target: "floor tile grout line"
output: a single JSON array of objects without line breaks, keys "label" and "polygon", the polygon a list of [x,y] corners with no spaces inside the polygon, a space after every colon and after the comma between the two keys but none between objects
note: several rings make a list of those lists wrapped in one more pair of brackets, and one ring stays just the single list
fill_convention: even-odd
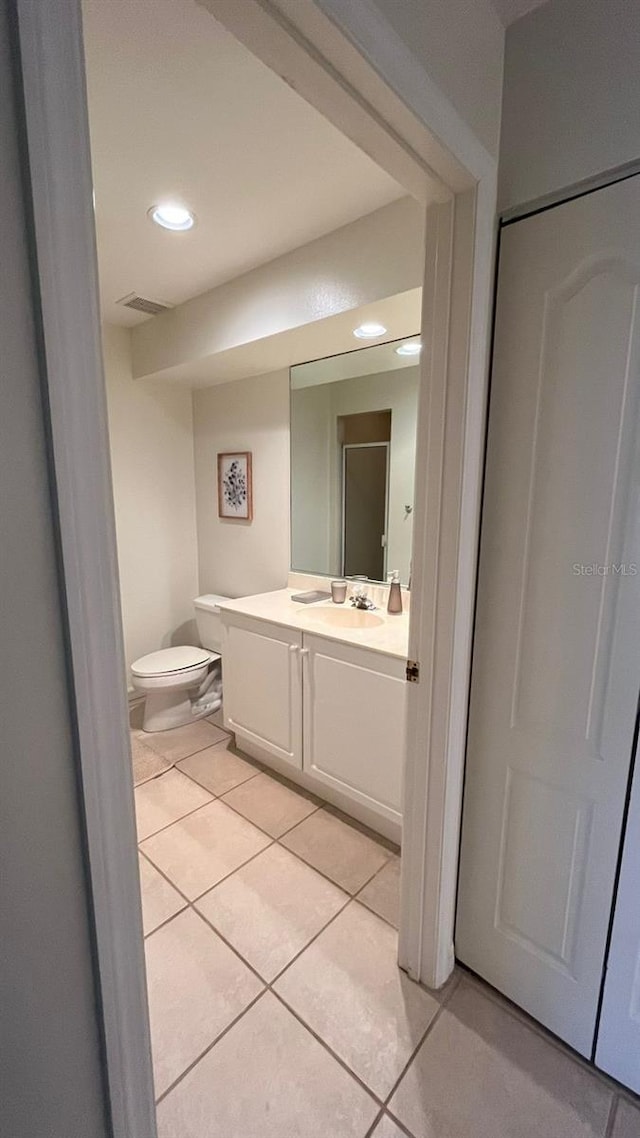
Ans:
[{"label": "floor tile grout line", "polygon": [[145,851],[138,845],[138,851],[145,859],[181,897],[188,905],[192,903],[191,902],[184,892],[168,877],[166,873],[155,864]]},{"label": "floor tile grout line", "polygon": [[[237,756],[249,765],[255,766],[256,774],[241,782],[235,785],[239,786],[250,780],[260,774],[265,774],[275,782],[282,785],[305,798],[309,795],[308,802],[313,798],[317,800],[318,804],[315,810],[296,823],[279,837],[283,837],[292,830],[306,821],[308,817],[322,809],[326,809],[330,815],[364,837],[375,843],[388,855],[384,864],[386,865],[394,856],[399,857],[401,852],[398,848],[396,844],[378,834],[368,826],[360,822],[355,818],[350,818],[345,812],[334,806],[327,800],[322,798],[318,795],[311,791],[306,791],[306,788],[300,787],[289,779],[284,775],[272,770],[266,765],[241,752],[237,745],[235,737],[232,733],[227,732],[226,729],[219,728],[231,742],[235,749],[239,752]],[[203,747],[199,748],[175,761],[169,759],[156,751],[153,752],[166,762],[171,763],[170,767],[155,777],[161,777],[171,769],[178,769],[178,763],[183,762],[197,754],[212,747],[222,746],[226,740],[219,740],[217,744],[207,744]],[[226,795],[237,788],[233,787],[221,794],[216,794],[194,777],[181,770],[180,773],[191,779],[199,786],[206,790],[217,799],[221,799]],[[360,887],[363,889],[370,883],[371,878]],[[372,876],[374,876],[384,868],[383,864]],[[145,744],[152,750],[151,744]]]},{"label": "floor tile grout line", "polygon": [[[253,826],[269,839],[269,844],[252,856],[247,862],[243,862],[228,874],[210,886],[195,898],[193,898],[194,903],[203,896],[251,861],[270,846],[275,844],[293,856],[305,866],[315,872],[325,880],[348,895],[351,900],[357,900],[359,894],[384,867],[384,865],[374,872],[359,888],[357,893],[352,893],[337,881],[308,861],[298,853],[282,843],[280,839],[286,836],[291,830],[285,832],[279,838],[275,838],[231,806],[223,801],[222,797],[213,796],[211,801],[203,804],[145,838],[137,843],[138,849],[153,866],[170,884],[180,892],[182,896],[186,896],[175,884],[169,876],[160,869],[146,851],[142,849],[142,844],[158,834],[166,831],[186,818],[211,805],[214,801],[221,802],[246,822]],[[371,909],[363,902],[358,901],[361,905],[391,927],[397,932],[396,927],[380,914]],[[296,823],[291,829],[295,829],[300,823]],[[191,904],[191,899],[187,899]]]},{"label": "floor tile grout line", "polygon": [[[212,748],[221,748],[233,738],[226,730],[224,734],[225,738],[213,743],[207,743],[204,747],[185,755],[178,759],[174,759],[162,754],[143,738],[136,734],[135,729],[130,728],[130,736],[142,745],[157,760],[165,765],[163,769],[148,777],[135,782],[135,770],[134,773],[134,789],[155,780],[173,769],[178,769],[178,764],[205,750]],[[134,767],[133,756],[133,746],[131,745],[132,768]],[[139,734],[143,734],[141,728]]]},{"label": "floor tile grout line", "polygon": [[[292,831],[301,826],[310,818],[320,811],[331,805],[324,800],[302,819],[296,822],[290,827],[277,836],[271,834],[257,823],[242,813],[235,807],[225,800],[225,795],[229,794],[238,787],[244,785],[262,773],[266,773],[269,778],[271,776],[268,771],[262,771],[258,770],[255,775],[250,776],[221,794],[217,794],[208,787],[201,783],[190,775],[183,771],[179,770],[180,774],[194,782],[193,783],[211,795],[213,800],[221,802],[245,821],[248,822],[267,836],[273,842],[281,843],[281,840],[289,835]],[[379,849],[388,855],[385,859],[384,863],[375,870],[358,888],[357,892],[349,894],[354,898],[366,888],[372,881],[392,860],[394,856],[398,857],[399,855],[381,844],[377,843],[375,838],[369,838],[370,841],[378,845]],[[156,831],[144,838],[138,844],[142,841],[146,841],[181,821],[205,806],[211,805],[203,802],[202,806],[198,807]],[[339,887],[344,889],[345,888],[311,863],[306,861],[304,857],[283,844],[282,848],[286,849],[304,863],[309,866],[328,880]],[[156,777],[160,778],[169,771],[164,771],[161,775]],[[353,828],[356,833],[363,833],[354,827]],[[344,825],[349,826],[349,822],[344,822]],[[361,835],[365,837],[369,837],[366,833]],[[382,917],[380,918],[386,921],[386,918]],[[364,901],[365,907],[369,908]],[[175,767],[169,769],[178,769]],[[377,912],[375,915],[380,916]],[[388,920],[386,923],[391,924]]]},{"label": "floor tile grout line", "polygon": [[352,903],[353,898],[346,894],[346,900],[337,911],[329,919],[311,938],[304,947],[297,952],[271,981],[268,987],[273,987],[300,958],[323,933],[327,930],[348,907]]},{"label": "floor tile grout line", "polygon": [[189,903],[185,902],[181,907],[148,932],[143,934],[143,941],[145,941],[162,929],[178,916],[184,913],[185,909],[189,907]]},{"label": "floor tile grout line", "polygon": [[[355,897],[359,897],[363,889],[367,889],[367,885],[370,885],[372,881],[375,881],[378,876],[391,864],[395,856],[400,861],[400,854],[396,854],[388,858],[384,865],[381,865],[379,869],[376,869],[374,876],[370,877],[354,895]],[[359,903],[364,906],[364,900]]]},{"label": "floor tile grout line", "polygon": [[[235,807],[226,801],[223,795],[218,796],[214,796],[216,801],[220,801],[245,821],[248,822],[270,839],[271,843],[279,844],[282,848],[295,857],[303,864],[312,869],[330,883],[348,893],[353,900],[358,895],[352,893],[334,879],[328,876],[325,872],[306,860],[302,855],[291,849],[282,842],[282,839],[290,835],[293,830],[302,825],[309,819],[324,808],[328,804],[323,802],[320,806],[317,807],[302,819],[296,822],[290,827],[279,835],[275,837],[257,823],[243,814]],[[368,886],[376,875],[382,871],[392,858],[388,858],[358,889],[358,893]],[[238,786],[245,785],[246,782],[251,781],[254,776],[250,776],[245,782],[237,784]],[[226,795],[237,787],[234,787],[230,790],[225,792]],[[380,845],[380,849],[386,851],[386,847]],[[257,772],[260,773],[268,773],[266,772]],[[379,913],[374,915],[380,916]],[[386,920],[382,916],[381,919]],[[209,793],[214,793],[210,790]],[[181,822],[181,819],[176,820]],[[374,841],[374,839],[369,840]]]},{"label": "floor tile grout line", "polygon": [[[219,800],[245,820],[249,822],[268,836],[274,841],[279,842],[280,838],[284,837],[299,825],[301,822],[295,822],[293,825],[276,837],[250,818],[245,815],[238,809],[230,803],[225,800],[224,796],[220,796]],[[305,821],[322,807],[317,807],[307,815],[300,821]],[[237,786],[247,785],[242,783]],[[226,794],[233,793],[230,791],[226,792]],[[248,778],[247,782],[253,780]],[[235,786],[232,790],[236,790]]]},{"label": "floor tile grout line", "polygon": [[[173,914],[145,936],[145,940],[183,912],[186,907],[192,907],[206,922],[210,927],[240,958],[258,977],[262,983],[268,986],[277,982],[284,973],[346,908],[356,899],[328,878],[322,878],[343,894],[345,899],[340,907],[312,937],[276,975],[271,981],[267,981],[231,942],[226,937],[213,922],[195,906],[218,887],[278,843],[274,840],[266,846],[191,901],[174,883],[163,870],[159,869],[144,851],[139,851],[145,859],[179,895],[185,903],[180,910]],[[306,868],[311,868],[299,859]]]},{"label": "floor tile grout line", "polygon": [[[385,853],[385,864],[395,856],[400,856],[397,849],[389,849],[389,840],[382,835],[377,833],[354,817],[350,817],[335,807],[327,800],[321,799],[321,804],[317,810],[325,810],[328,816],[341,823],[349,829],[375,845]],[[304,825],[307,819],[303,818],[292,829]],[[376,869],[375,873],[380,872]]]},{"label": "floor tile grout line", "polygon": [[612,1138],[617,1118],[619,1102],[619,1098],[617,1095],[613,1095],[603,1136],[603,1138]]},{"label": "floor tile grout line", "polygon": [[[240,959],[258,978],[261,982],[269,988],[280,980],[285,973],[347,908],[351,904],[357,902],[357,898],[352,896],[327,878],[323,878],[342,892],[345,899],[343,903],[314,934],[310,939],[283,967],[269,982],[231,941],[220,931],[219,927],[197,908],[198,903],[222,884],[259,857],[263,853],[277,844],[274,840],[270,845],[261,850],[214,885],[191,901],[167,876],[164,872],[158,869],[159,873],[176,891],[185,903],[180,910],[169,917],[143,938],[146,940],[182,913],[186,907],[191,907]],[[377,914],[373,914],[396,933],[397,930]],[[147,856],[143,855],[156,870],[155,865]]]},{"label": "floor tile grout line", "polygon": [[239,870],[254,860],[276,843],[272,838],[268,843],[259,850],[222,877],[213,884],[209,886],[194,898],[188,898],[185,894],[149,856],[145,851],[141,851],[157,871],[187,900],[188,904],[193,905],[199,901],[208,893],[228,879]]},{"label": "floor tile grout line", "polygon": [[221,793],[217,793],[212,790],[203,783],[198,780],[194,775],[180,769],[180,773],[191,780],[198,786],[212,794],[216,800],[223,800],[223,796],[238,788],[236,787],[242,786],[256,778],[262,772],[256,771],[247,777]]},{"label": "floor tile grout line", "polygon": [[[612,1095],[605,1135],[609,1138],[614,1126],[620,1098],[624,1097],[617,1086],[609,1081],[605,1075],[585,1062],[582,1058],[565,1047],[562,1041],[556,1039],[544,1030],[543,1026],[530,1021],[523,1010],[513,1007],[499,992],[494,992],[478,978],[473,975],[463,971],[456,982],[451,985],[450,991],[427,1028],[398,1079],[392,1088],[374,1125],[376,1127],[386,1111],[394,1121],[397,1121],[388,1108],[388,1104],[425,1041],[439,1019],[446,1005],[460,983],[464,981],[471,987],[476,989],[490,1002],[508,1014],[519,1023],[536,1034],[566,1057],[583,1070],[593,1076],[611,1091]],[[282,848],[295,857],[302,863],[336,887],[342,889],[338,883],[295,852],[279,841],[285,837],[320,810],[327,804],[323,802],[302,819],[276,838],[264,830],[249,818],[237,811],[232,805],[224,800],[224,794],[230,794],[235,787],[231,788],[222,795],[216,795],[208,788],[201,784],[184,771],[179,772],[211,795],[211,801],[219,800],[224,802],[230,809],[263,833],[269,839],[269,843],[245,862],[238,866],[214,885],[192,900],[187,897],[163,871],[159,869],[145,851],[140,849],[141,854],[161,875],[186,903],[180,910],[158,926],[146,936],[150,936],[183,912],[185,907],[193,907],[208,893],[227,880],[246,865],[272,846],[280,844]],[[317,932],[311,939],[285,966],[269,983],[260,974],[224,936],[200,911],[196,909],[197,914],[201,917],[241,961],[256,977],[264,987],[262,992],[273,989],[272,987],[313,943],[348,906],[351,901],[355,901],[391,927],[395,927],[386,918],[368,907],[365,902],[359,899],[362,892],[389,864],[394,855],[393,851],[387,851],[385,846],[379,847],[389,853],[384,862],[358,889],[356,893],[349,893],[343,889],[346,896],[345,902],[341,907]],[[244,785],[261,773],[266,773],[270,778],[269,771],[256,770],[255,774],[251,775],[236,786]],[[337,1060],[360,1082],[362,1082],[340,1058],[336,1056]],[[291,1009],[290,1009],[311,1034],[316,1035],[303,1020]],[[178,819],[147,837],[149,838],[183,819]],[[182,818],[187,817],[201,809],[209,802],[182,816]],[[318,1036],[318,1041],[333,1055],[330,1047]],[[206,1050],[210,1050],[224,1032],[212,1042]],[[233,1022],[237,1022],[244,1013],[243,1011]],[[368,1087],[363,1083],[367,1093],[372,1094]],[[156,777],[161,777],[169,771],[165,771]],[[404,1129],[404,1124],[397,1120],[399,1125]],[[257,1001],[254,1000],[245,1010],[245,1011]],[[285,1000],[280,1001],[287,1006]],[[272,993],[280,998],[278,993]],[[231,1028],[231,1023],[225,1031]],[[175,766],[168,769],[176,769]],[[184,1077],[185,1071],[180,1077]],[[199,1060],[195,1060],[193,1065]]]},{"label": "floor tile grout line", "polygon": [[[140,736],[135,736],[156,755],[165,761],[171,763],[173,767],[178,762],[191,757],[201,751],[223,743],[223,739],[218,740],[216,743],[206,743],[201,747],[196,747],[195,751],[190,751],[187,755],[183,755],[178,759],[171,759],[154,748],[153,745],[144,738],[140,738]],[[223,731],[228,738],[232,738],[232,736],[221,728],[217,729]],[[215,729],[215,725],[210,724],[209,726]],[[183,726],[192,726],[190,723]],[[138,730],[143,731],[143,729]]]},{"label": "floor tile grout line", "polygon": [[[271,993],[340,1065],[382,1108],[384,1113],[384,1104],[379,1097],[346,1062],[329,1045],[273,987],[286,972],[346,909],[356,900],[347,894],[345,903],[271,981],[267,981],[257,970],[200,910],[196,909],[194,902],[187,902],[186,908],[192,908],[204,923],[210,928],[261,983],[263,989],[202,1052],[158,1099],[158,1104],[188,1073],[253,1006],[261,996],[267,992]],[[182,914],[178,913],[168,920],[165,924]]]},{"label": "floor tile grout line", "polygon": [[[269,844],[202,893],[194,899],[188,898],[163,871],[159,869],[145,851],[139,850],[145,858],[176,891],[186,904],[179,912],[174,914],[152,932],[157,931],[188,908],[192,908],[197,915],[222,941],[263,986],[261,992],[243,1010],[180,1075],[158,1099],[158,1104],[220,1040],[266,992],[270,991],[311,1036],[326,1050],[381,1108],[374,1123],[374,1129],[385,1114],[385,1104],[390,1099],[428,1034],[431,1028],[441,1013],[443,1005],[438,1009],[398,1079],[384,1102],[379,1097],[349,1066],[305,1021],[273,987],[293,965],[347,908],[351,903],[355,902],[396,931],[393,925],[382,916],[369,908],[366,903],[358,900],[358,896],[390,862],[395,853],[380,844],[379,848],[387,854],[383,863],[361,884],[356,892],[351,892],[344,889],[334,880],[286,846],[280,843],[280,839],[286,836],[325,806],[324,801],[302,819],[276,838],[239,811],[235,810],[231,804],[225,801],[224,795],[217,795],[193,777],[192,781],[212,796],[211,801],[221,801],[242,818],[254,826],[270,839]],[[257,970],[242,954],[196,906],[199,901],[210,892],[274,845],[279,845],[298,860],[344,893],[345,898],[344,903],[299,951],[291,959],[271,981],[266,981]],[[206,803],[154,833],[159,833],[211,803]],[[259,774],[268,772],[256,771],[256,775],[251,775],[236,786],[243,786]],[[189,774],[177,768],[186,778],[191,778]],[[229,795],[235,787],[224,793]]]},{"label": "floor tile grout line", "polygon": [[213,923],[201,910],[197,909],[194,902],[190,907],[219,939],[223,942],[254,975],[260,982],[263,987],[263,991],[268,990],[270,986],[269,982],[259,973],[255,966],[250,963],[242,954]]},{"label": "floor tile grout line", "polygon": [[135,776],[133,781],[134,791],[140,787],[144,786],[151,782],[152,782],[166,774],[169,770],[174,769],[168,762],[161,770],[144,778],[141,778],[136,781]]},{"label": "floor tile grout line", "polygon": [[609,1076],[547,1029],[542,1023],[534,1019],[522,1008],[515,1004],[479,976],[463,966],[460,970],[460,983],[465,983],[485,997],[489,1002],[503,1011],[523,1027],[552,1047],[585,1073],[595,1078],[615,1095],[620,1092],[620,1085]]},{"label": "floor tile grout line", "polygon": [[640,1092],[637,1093],[620,1083],[615,1083],[614,1086],[616,1092],[621,1100],[637,1110],[640,1110]]},{"label": "floor tile grout line", "polygon": [[[281,839],[275,839],[278,844],[282,845],[282,848],[295,856],[304,864],[338,887],[349,893],[351,899],[355,900],[358,895],[347,889],[333,878],[329,877],[325,872],[305,859],[303,855],[281,842]],[[367,886],[373,879],[380,870],[376,870],[363,884],[358,890],[358,893]],[[285,837],[292,832],[289,830],[287,834],[283,834],[282,837]],[[295,825],[292,829],[296,829]]]},{"label": "floor tile grout line", "polygon": [[263,988],[250,1002],[212,1041],[162,1093],[155,1101],[156,1108],[197,1065],[222,1039],[265,994],[267,988]]},{"label": "floor tile grout line", "polygon": [[399,927],[382,914],[374,909],[365,902],[361,900],[359,895],[356,895],[351,898],[370,913],[377,917],[390,927],[397,933],[399,933]]},{"label": "floor tile grout line", "polygon": [[[254,826],[273,841],[279,841],[280,838],[284,837],[303,822],[324,807],[318,806],[302,819],[294,823],[277,837],[275,837],[252,819],[248,817],[233,805],[227,801],[225,796],[231,793],[238,788],[247,784],[260,774],[265,772],[259,771],[238,783],[221,794],[217,794],[204,784],[200,782],[194,777],[186,772],[176,767],[171,769],[178,769],[178,772],[211,795],[213,800],[220,802],[231,810],[239,817]],[[146,837],[154,837],[156,833],[160,833],[181,821],[196,811],[195,810],[187,813],[161,829]],[[168,773],[168,770],[155,777],[159,778]],[[205,803],[201,805],[208,805],[211,803]],[[197,806],[196,810],[202,808]],[[147,841],[145,837],[142,841]]]},{"label": "floor tile grout line", "polygon": [[[229,873],[209,887],[196,897],[192,899],[188,898],[180,888],[175,883],[153,860],[146,851],[142,849],[142,843],[138,842],[138,850],[152,866],[180,895],[189,904],[194,904],[202,899],[207,893],[211,892],[241,869],[274,845],[277,845],[286,852],[298,860],[301,864],[310,869],[336,888],[340,889],[347,896],[349,901],[356,901],[364,908],[397,932],[397,928],[383,916],[371,909],[362,902],[358,900],[358,894],[353,894],[346,889],[332,878],[306,860],[294,851],[282,844],[278,838],[274,838],[265,831],[256,826],[264,835],[270,839],[269,844],[260,850],[246,861],[242,863]],[[360,888],[358,893],[362,891],[384,867],[384,864],[380,869],[375,871],[373,875]],[[196,812],[204,807],[199,807],[183,817],[187,817]],[[242,815],[237,815],[253,825],[256,825]],[[215,798],[211,801],[222,801],[222,798],[217,799]],[[183,820],[178,819],[172,825]],[[153,935],[154,930],[146,936]],[[144,842],[148,840],[146,838],[141,840]],[[210,803],[205,803],[204,806],[210,805]],[[171,828],[169,825],[163,829]],[[157,831],[158,834],[165,831]],[[348,902],[345,902],[344,909]],[[233,810],[233,806],[228,808]],[[238,813],[235,809],[233,813]],[[282,837],[287,836],[284,833]]]},{"label": "floor tile grout line", "polygon": [[[210,929],[234,954],[240,961],[258,980],[263,987],[261,992],[234,1020],[202,1053],[181,1075],[163,1095],[168,1093],[196,1064],[199,1060],[212,1049],[226,1031],[239,1021],[260,996],[269,991],[281,1002],[300,1023],[364,1089],[382,1108],[376,1123],[380,1121],[391,1099],[422,1046],[459,984],[459,979],[450,985],[450,989],[428,1025],[384,1101],[371,1089],[349,1065],[349,1064],[338,1055],[321,1036],[317,1034],[297,1011],[280,994],[274,987],[282,977],[311,946],[346,910],[350,904],[359,903],[356,896],[345,893],[345,902],[284,967],[271,981],[267,981],[243,955],[196,906],[196,902],[217,887],[213,886],[191,902],[178,890],[186,903],[186,907],[191,908]],[[222,880],[226,880],[244,866],[240,866]],[[253,860],[265,851],[261,850],[249,861]],[[181,914],[175,913],[165,924]],[[277,841],[270,844],[276,845]],[[185,912],[184,907],[180,912]]]},{"label": "floor tile grout line", "polygon": [[374,1101],[378,1106],[384,1109],[384,1102],[377,1093],[367,1086],[363,1080],[346,1062],[301,1016],[294,1007],[290,1005],[282,995],[274,989],[270,988],[272,994],[300,1024],[332,1057],[360,1086]]},{"label": "floor tile grout line", "polygon": [[345,893],[345,901],[341,906],[311,938],[283,967],[270,981],[265,979],[251,963],[243,955],[240,950],[233,945],[210,919],[203,915],[200,910],[196,910],[204,919],[210,927],[240,958],[258,977],[267,989],[271,989],[294,963],[299,959],[314,942],[346,909],[354,899]]},{"label": "floor tile grout line", "polygon": [[319,794],[294,781],[274,768],[269,767],[237,747],[239,755],[249,763],[259,768],[258,773],[262,774],[285,790],[289,790],[313,805],[318,809],[328,804]]},{"label": "floor tile grout line", "polygon": [[[161,833],[180,823],[200,810],[211,805],[214,802],[219,802],[233,812],[236,816],[240,818],[269,838],[271,843],[279,840],[267,831],[248,818],[224,799],[224,795],[232,791],[225,791],[224,794],[218,795],[202,784],[179,769],[178,773],[192,782],[201,789],[207,792],[210,796],[210,801],[202,803],[201,805],[187,812],[166,825],[138,840],[138,846]],[[244,782],[238,783],[237,786],[245,785],[245,783],[250,781],[256,776],[250,776]],[[157,778],[159,778],[170,772],[166,771]],[[285,836],[287,831],[280,836]],[[296,823],[293,828],[300,823]]]},{"label": "floor tile grout line", "polygon": [[[240,864],[218,881],[208,887],[194,898],[190,899],[175,883],[152,859],[146,851],[142,849],[139,842],[138,847],[139,852],[152,866],[185,900],[189,904],[194,904],[242,869],[274,845],[280,845],[277,839],[270,838],[269,843],[254,854],[248,859]],[[357,899],[336,882],[325,874],[318,870],[285,846],[279,847],[292,856],[304,866],[316,873],[335,888],[345,894],[349,902]],[[266,837],[270,837],[265,831],[261,831]]]},{"label": "floor tile grout line", "polygon": [[138,846],[170,828],[177,823],[194,814],[199,810],[210,805],[217,800],[212,794],[210,800],[201,804],[193,809],[188,811],[184,814],[142,838],[137,839]]},{"label": "floor tile grout line", "polygon": [[376,1130],[378,1126],[385,1118],[389,1118],[405,1138],[415,1138],[412,1132],[410,1132],[404,1123],[402,1123],[385,1108],[384,1108],[378,1116],[374,1124],[365,1135],[365,1138],[375,1138]]},{"label": "floor tile grout line", "polygon": [[436,1011],[425,1030],[384,1101],[385,1110],[390,1114],[392,1113],[389,1104],[424,1044],[447,1007],[454,993],[457,989],[459,982],[457,979],[451,986],[445,997],[439,1002],[439,1006]]},{"label": "floor tile grout line", "polygon": [[384,1108],[379,1111],[370,1127],[369,1127],[365,1133],[364,1138],[372,1138],[380,1122],[384,1119],[385,1113]]}]

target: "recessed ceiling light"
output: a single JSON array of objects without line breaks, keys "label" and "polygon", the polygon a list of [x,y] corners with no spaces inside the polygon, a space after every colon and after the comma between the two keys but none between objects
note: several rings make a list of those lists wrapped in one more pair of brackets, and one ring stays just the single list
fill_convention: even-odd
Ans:
[{"label": "recessed ceiling light", "polygon": [[186,207],[173,203],[162,203],[151,208],[148,213],[152,220],[161,227],[174,231],[186,231],[192,228],[195,222],[194,214]]},{"label": "recessed ceiling light", "polygon": [[378,338],[384,335],[387,331],[386,327],[379,323],[373,322],[366,322],[357,327],[353,332],[354,336],[360,339],[365,339]]},{"label": "recessed ceiling light", "polygon": [[422,347],[421,341],[408,341],[398,346],[395,350],[396,354],[403,357],[416,356],[420,354]]}]

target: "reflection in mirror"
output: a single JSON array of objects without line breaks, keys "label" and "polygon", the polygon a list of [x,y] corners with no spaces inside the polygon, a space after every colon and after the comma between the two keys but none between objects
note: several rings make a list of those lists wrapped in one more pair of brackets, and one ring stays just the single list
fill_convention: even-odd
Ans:
[{"label": "reflection in mirror", "polygon": [[331,576],[364,576],[373,581],[383,581],[396,570],[403,584],[410,584],[417,406],[419,379],[419,336],[291,367],[291,528],[292,570]]}]

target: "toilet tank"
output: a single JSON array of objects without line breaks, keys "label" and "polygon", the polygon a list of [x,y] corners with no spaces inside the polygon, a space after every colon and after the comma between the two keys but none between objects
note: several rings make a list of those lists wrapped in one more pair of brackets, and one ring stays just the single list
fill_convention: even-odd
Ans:
[{"label": "toilet tank", "polygon": [[212,652],[221,653],[222,625],[219,606],[219,602],[226,602],[229,598],[213,594],[205,594],[194,599],[197,627],[202,646]]}]

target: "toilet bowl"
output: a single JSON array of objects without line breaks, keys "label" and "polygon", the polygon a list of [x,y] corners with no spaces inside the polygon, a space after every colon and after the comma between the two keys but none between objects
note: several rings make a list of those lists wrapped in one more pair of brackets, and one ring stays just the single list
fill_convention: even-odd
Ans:
[{"label": "toilet bowl", "polygon": [[218,603],[228,598],[208,594],[194,599],[198,631],[203,647],[179,646],[158,650],[136,660],[131,667],[132,686],[145,695],[143,730],[150,732],[169,730],[197,720],[218,711],[222,703],[222,662],[220,653],[222,630]]}]

